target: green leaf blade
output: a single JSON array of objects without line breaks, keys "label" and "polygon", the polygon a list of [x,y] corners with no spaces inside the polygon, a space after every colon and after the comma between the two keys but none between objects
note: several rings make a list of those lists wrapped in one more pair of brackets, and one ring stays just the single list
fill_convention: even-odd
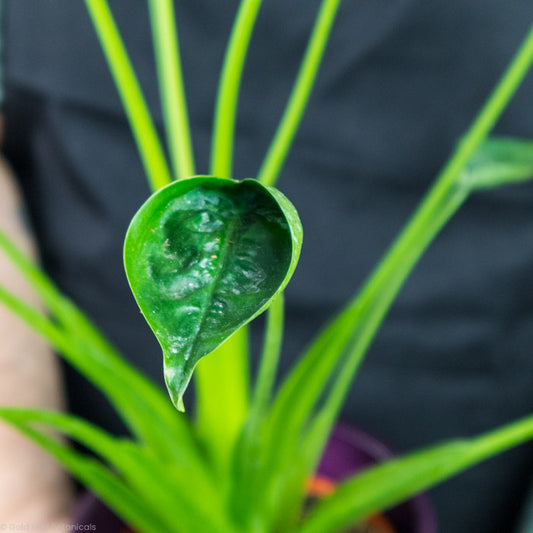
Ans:
[{"label": "green leaf blade", "polygon": [[75,420],[67,415],[45,411],[5,408],[1,408],[0,413],[0,419],[9,424],[30,439],[58,461],[62,466],[96,494],[104,501],[125,521],[137,530],[158,533],[169,532],[168,528],[161,520],[157,512],[147,504],[141,496],[136,493],[108,467],[99,461],[82,453],[75,451],[40,429],[35,428],[33,422],[44,422],[54,428],[57,424],[49,424],[50,420],[55,418],[62,421],[60,432],[69,424],[71,430],[80,436],[89,437],[90,445],[95,445],[100,451],[109,450],[109,445],[112,439],[85,422]]},{"label": "green leaf blade", "polygon": [[481,144],[462,173],[460,183],[472,189],[483,189],[496,187],[509,184],[515,184],[530,180],[533,176],[533,141],[527,140],[503,137],[491,137]]},{"label": "green leaf blade", "polygon": [[[478,190],[521,183],[533,178],[533,141],[498,137],[487,139],[477,148],[468,164],[457,178],[457,184],[433,206],[431,215],[425,218],[424,222],[411,227],[418,226],[417,237],[403,240],[403,246],[396,246],[397,255],[390,254],[387,260],[383,261],[381,271],[377,270],[365,288],[325,330],[317,337],[312,346],[283,385],[273,410],[270,445],[272,456],[266,468],[268,474],[276,469],[287,470],[283,465],[290,461],[296,445],[303,465],[300,478],[308,476],[319,457],[355,373],[377,329],[397,291],[427,245],[469,194]],[[302,443],[297,441],[300,432],[328,383],[334,372],[338,374],[332,383],[324,404],[316,415]],[[273,438],[278,445],[272,446]],[[285,453],[285,463],[281,462]]]},{"label": "green leaf blade", "polygon": [[339,486],[334,494],[321,502],[297,531],[301,533],[332,533],[343,530],[361,521],[377,511],[390,508],[419,492],[433,486],[470,467],[497,454],[533,439],[533,415],[522,419],[474,438],[450,441],[415,452],[406,456],[391,460],[370,469],[349,479]]},{"label": "green leaf blade", "polygon": [[[0,407],[0,418],[12,424],[21,431],[51,429],[76,441],[97,455],[111,467],[113,472],[147,507],[165,527],[165,531],[172,532],[192,531],[197,523],[204,523],[210,532],[229,533],[232,529],[224,514],[222,499],[214,486],[207,486],[192,473],[180,468],[179,464],[172,462],[161,463],[147,448],[129,439],[113,437],[98,427],[80,418],[59,412],[38,409],[10,408]],[[207,499],[210,503],[209,510],[204,506]],[[178,514],[180,518],[179,523],[175,520]]]},{"label": "green leaf blade", "polygon": [[184,418],[177,416],[163,392],[127,363],[102,336],[98,330],[76,305],[61,294],[55,285],[35,264],[18,249],[5,233],[0,230],[0,249],[32,286],[43,301],[54,318],[54,322],[32,308],[0,285],[0,302],[38,333],[72,365],[104,393],[119,413],[132,432],[164,456],[176,456],[176,449],[168,444],[172,438],[182,443],[182,449],[187,449],[189,457],[184,461],[189,464],[198,463],[191,458],[198,452],[190,436],[190,429]]},{"label": "green leaf blade", "polygon": [[301,224],[295,209],[281,193],[263,186],[255,180],[236,181],[208,176],[201,176],[174,183],[155,194],[143,205],[132,221],[126,237],[124,257],[127,276],[141,311],[158,339],[163,350],[166,382],[172,399],[178,409],[183,410],[182,397],[198,361],[213,351],[239,329],[268,307],[274,296],[285,287],[297,264],[302,240]]}]

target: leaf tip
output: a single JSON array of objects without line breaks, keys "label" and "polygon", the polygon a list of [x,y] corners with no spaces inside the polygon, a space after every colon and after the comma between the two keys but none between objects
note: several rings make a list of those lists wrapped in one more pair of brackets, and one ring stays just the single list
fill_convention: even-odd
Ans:
[{"label": "leaf tip", "polygon": [[184,413],[185,409],[183,398],[186,389],[190,380],[192,372],[184,373],[183,368],[177,368],[174,366],[165,366],[165,380],[170,397],[173,404],[178,411]]},{"label": "leaf tip", "polygon": [[177,410],[182,413],[185,413],[185,408],[183,400],[183,396],[180,395],[180,396],[174,404]]}]

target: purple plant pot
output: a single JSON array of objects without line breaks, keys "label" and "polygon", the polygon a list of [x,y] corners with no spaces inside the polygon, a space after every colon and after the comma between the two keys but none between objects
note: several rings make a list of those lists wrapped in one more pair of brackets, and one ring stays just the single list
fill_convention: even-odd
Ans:
[{"label": "purple plant pot", "polygon": [[[366,468],[395,456],[385,445],[363,432],[346,425],[341,424],[336,426],[331,436],[318,469],[318,474],[333,481],[337,482]],[[437,529],[434,512],[427,495],[421,494],[384,513],[398,533],[436,533]],[[91,494],[87,492],[78,503],[72,524],[80,526],[93,525],[95,530],[104,533],[121,533],[126,531],[126,527],[119,519]]]},{"label": "purple plant pot", "polygon": [[[394,454],[382,443],[365,433],[346,425],[340,424],[335,427],[331,436],[318,469],[318,474],[335,482],[339,481],[377,463],[390,459]],[[430,500],[426,494],[421,494],[386,512],[385,515],[398,533],[436,533],[437,529],[435,515]]]}]

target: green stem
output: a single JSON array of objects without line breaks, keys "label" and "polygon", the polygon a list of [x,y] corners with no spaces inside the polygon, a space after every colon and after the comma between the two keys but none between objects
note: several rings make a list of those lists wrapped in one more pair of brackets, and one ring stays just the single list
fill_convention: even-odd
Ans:
[{"label": "green stem", "polygon": [[[195,372],[197,416],[198,429],[216,462],[224,469],[228,466],[232,450],[247,414],[249,398],[248,338],[247,328],[243,327],[207,358],[200,362]],[[219,177],[231,178],[232,174],[232,166],[236,110],[243,68],[252,32],[261,4],[261,0],[242,0],[232,31],[226,52],[217,96],[211,158],[211,173]]]},{"label": "green stem", "polygon": [[242,0],[234,24],[227,49],[222,70],[217,97],[213,134],[211,160],[211,173],[216,176],[228,178],[232,177],[234,138],[237,106],[243,69],[249,45],[250,40],[262,0]]},{"label": "green stem", "polygon": [[196,412],[196,420],[198,433],[219,470],[223,471],[227,469],[234,445],[248,412],[249,385],[248,380],[249,371],[248,366],[248,331],[247,327],[242,327],[223,344],[207,357],[200,360],[195,372]]},{"label": "green stem", "polygon": [[307,436],[308,447],[302,455],[311,458],[306,470],[313,471],[325,444],[352,383],[355,374],[387,313],[409,274],[431,242],[464,202],[468,194],[468,189],[458,186],[438,204],[432,218],[415,226],[410,239],[391,265],[390,273],[383,285],[369,289],[368,295],[363,291],[359,304],[358,323],[347,326],[351,331],[347,345],[343,352],[345,359],[324,405],[313,422]]},{"label": "green stem", "polygon": [[[327,423],[319,422],[320,428],[328,433],[343,403],[351,382],[379,327],[405,280],[420,257],[438,232],[460,206],[470,191],[461,182],[461,174],[474,153],[486,138],[509,103],[533,63],[533,25],[525,40],[487,102],[478,115],[423,202],[358,296],[352,302],[344,313],[351,314],[357,309],[356,320],[351,326],[356,328],[351,336],[354,340],[334,386],[320,416],[328,419]],[[316,458],[321,450],[319,446],[315,451]]]},{"label": "green stem", "polygon": [[115,82],[130,124],[150,186],[153,191],[171,182],[171,175],[154,125],[139,84],[111,11],[106,0],[85,0],[87,8],[92,20]]},{"label": "green stem", "polygon": [[[459,207],[470,190],[461,178],[461,173],[475,151],[484,140],[510,100],[533,60],[533,28],[507,71],[454,154],[417,210],[361,291],[335,320],[316,338],[306,356],[302,358],[285,383],[277,397],[272,412],[269,433],[270,458],[266,462],[270,477],[280,469],[287,469],[287,461],[294,457],[293,448],[297,445],[302,463],[301,476],[308,476],[321,452],[356,371],[387,312],[409,273],[438,231]],[[324,406],[312,423],[301,446],[300,436],[314,407],[336,371],[336,377]],[[280,493],[279,488],[267,486],[266,490]]]},{"label": "green stem", "polygon": [[272,302],[267,312],[267,320],[262,354],[252,401],[237,446],[233,455],[233,465],[229,500],[231,504],[232,513],[240,525],[247,531],[260,531],[259,523],[263,519],[259,516],[253,516],[253,509],[250,503],[253,499],[249,496],[257,490],[257,472],[258,458],[261,451],[261,442],[262,426],[269,403],[281,351],[284,317],[284,298],[282,292]]},{"label": "green stem", "polygon": [[[438,177],[436,182],[417,211],[398,238],[396,242],[380,264],[360,295],[353,300],[351,307],[354,308],[360,305],[362,301],[368,301],[378,291],[388,287],[390,280],[398,276],[398,271],[407,254],[417,253],[417,258],[420,256],[439,229],[453,213],[446,214],[450,207],[449,202],[455,203],[454,189],[460,187],[461,174],[474,153],[487,137],[514,95],[529,70],[533,60],[533,25],[524,42],[485,105],[476,118],[456,150]],[[435,215],[439,213],[444,213],[445,218],[440,225],[435,223]],[[416,263],[416,258],[407,269],[404,265],[405,274],[399,286]]]},{"label": "green stem", "polygon": [[[281,292],[272,302],[267,312],[267,319],[263,350],[260,360],[260,364],[254,394],[250,411],[260,418],[267,408],[269,403],[279,361],[283,336],[284,312],[284,296]],[[255,422],[252,426],[256,427]]]},{"label": "green stem", "polygon": [[186,98],[183,79],[173,0],[149,0],[149,5],[160,91],[168,143],[174,174],[178,179],[193,176],[195,172],[195,168]]},{"label": "green stem", "polygon": [[289,151],[302,118],[314,85],[316,77],[331,31],[341,0],[323,0],[321,6],[298,76],[282,118],[258,175],[258,179],[264,184],[270,186],[275,185]]},{"label": "green stem", "polygon": [[441,173],[439,180],[443,189],[449,182],[453,182],[463,170],[473,154],[490,132],[513,97],[530,68],[533,61],[533,24],[527,35],[506,71],[479,114],[463,139],[458,148]]}]

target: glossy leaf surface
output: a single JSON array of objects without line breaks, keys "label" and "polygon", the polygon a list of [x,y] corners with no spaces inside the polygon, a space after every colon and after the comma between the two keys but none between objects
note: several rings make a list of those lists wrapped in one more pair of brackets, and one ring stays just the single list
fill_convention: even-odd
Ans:
[{"label": "glossy leaf surface", "polygon": [[165,380],[174,404],[183,410],[182,397],[197,362],[267,307],[276,293],[283,289],[294,271],[300,252],[302,236],[301,225],[295,208],[279,191],[263,186],[255,180],[236,181],[206,176],[200,176],[176,182],[162,189],[148,199],[132,220],[126,237],[124,257],[127,276],[138,305],[162,346],[164,356]]}]

